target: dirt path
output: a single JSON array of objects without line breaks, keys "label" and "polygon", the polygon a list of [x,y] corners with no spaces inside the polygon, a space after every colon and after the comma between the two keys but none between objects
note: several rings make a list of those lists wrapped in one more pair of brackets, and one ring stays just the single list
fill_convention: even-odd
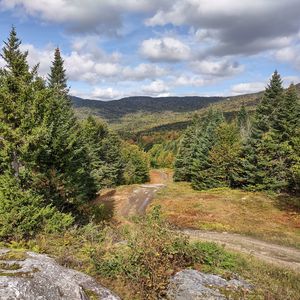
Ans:
[{"label": "dirt path", "polygon": [[198,240],[209,241],[217,243],[222,245],[229,249],[249,254],[266,262],[275,264],[278,266],[284,267],[300,272],[300,250],[293,248],[278,245],[265,242],[249,237],[237,234],[231,233],[224,233],[204,231],[187,229],[179,231],[191,237],[192,240]]},{"label": "dirt path", "polygon": [[119,213],[122,217],[126,217],[136,215],[141,215],[145,213],[147,207],[151,202],[153,200],[154,196],[157,191],[166,186],[163,184],[144,184],[137,187],[139,188],[134,189],[132,193],[125,201],[120,210]]},{"label": "dirt path", "polygon": [[[222,245],[229,249],[240,252],[252,255],[257,258],[269,263],[284,267],[300,272],[300,250],[265,242],[254,238],[232,233],[227,233],[204,231],[188,229],[184,229],[179,231],[191,237],[191,239],[196,240],[211,241]],[[137,186],[126,187],[120,191],[117,190],[109,191],[103,195],[97,200],[111,207],[114,216],[125,218],[131,216],[144,214],[148,206],[154,198],[156,192],[167,185],[172,179],[172,174],[161,170],[153,170],[151,173],[151,178],[150,183]]]},{"label": "dirt path", "polygon": [[144,214],[147,208],[151,202],[154,198],[156,192],[160,189],[166,186],[167,183],[172,179],[172,175],[166,172],[159,170],[152,170],[150,173],[150,183],[146,184],[127,186],[117,189],[110,189],[102,191],[101,195],[96,199],[95,198],[94,204],[104,204],[107,210],[110,215],[116,217],[117,219],[122,218],[122,219],[127,218],[131,216]]}]

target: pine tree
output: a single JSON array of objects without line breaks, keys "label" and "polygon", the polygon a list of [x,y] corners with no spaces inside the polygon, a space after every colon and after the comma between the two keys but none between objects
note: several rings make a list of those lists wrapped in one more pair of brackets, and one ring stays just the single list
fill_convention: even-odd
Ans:
[{"label": "pine tree", "polygon": [[260,190],[270,190],[279,191],[287,187],[288,183],[288,178],[285,160],[286,160],[287,149],[278,138],[278,133],[283,134],[282,127],[276,135],[275,128],[282,126],[278,124],[279,112],[284,104],[284,90],[282,86],[282,81],[277,71],[275,71],[265,92],[261,102],[257,108],[251,134],[247,144],[245,146],[239,162],[240,176],[236,175],[236,184],[246,186],[251,189]]},{"label": "pine tree", "polygon": [[147,154],[143,151],[136,145],[132,145],[127,143],[123,143],[122,148],[122,154],[124,165],[124,176],[125,184],[144,183],[149,180],[149,162]]},{"label": "pine tree", "polygon": [[20,49],[21,42],[17,36],[15,28],[12,28],[8,40],[4,45],[2,56],[6,64],[0,72],[0,192],[1,196],[0,207],[1,214],[0,221],[1,229],[0,235],[4,238],[10,238],[14,236],[18,238],[31,236],[39,230],[56,231],[57,227],[69,226],[73,221],[73,217],[63,213],[53,206],[52,200],[43,197],[44,186],[40,183],[35,185],[41,175],[36,155],[43,150],[50,129],[43,124],[51,94],[46,87],[45,83],[37,74],[37,66],[30,70],[27,61],[27,52],[23,53]]},{"label": "pine tree", "polygon": [[205,188],[220,187],[233,187],[233,179],[235,175],[236,171],[236,162],[238,158],[241,147],[241,140],[240,133],[238,127],[234,124],[228,124],[225,122],[218,126],[215,130],[216,141],[214,145],[211,149],[209,153],[208,160],[210,161],[210,165],[209,169],[202,171],[210,177],[210,182]]},{"label": "pine tree", "polygon": [[54,55],[54,61],[52,62],[51,71],[49,75],[48,73],[48,83],[49,87],[58,91],[66,95],[68,94],[69,90],[67,84],[66,70],[64,68],[64,62],[61,56],[60,49],[56,47]]},{"label": "pine tree", "polygon": [[192,153],[191,176],[192,187],[199,190],[214,186],[213,179],[206,171],[211,168],[211,162],[209,158],[209,153],[212,148],[216,142],[216,129],[224,120],[223,114],[221,112],[210,109],[210,110],[207,116],[203,121],[203,125],[197,130],[195,141],[192,145],[193,145]]},{"label": "pine tree", "polygon": [[174,166],[174,175],[173,177],[175,181],[191,181],[191,172],[192,158],[191,156],[193,147],[193,143],[195,139],[195,135],[196,125],[189,127],[185,132],[180,142],[180,143],[177,155],[175,159]]},{"label": "pine tree", "polygon": [[248,139],[250,132],[250,122],[249,115],[244,104],[245,103],[243,103],[237,116],[237,124],[240,129],[240,132],[242,140],[245,141]]},{"label": "pine tree", "polygon": [[81,133],[83,138],[88,146],[92,167],[92,175],[96,182],[99,189],[106,187],[111,187],[122,184],[124,180],[123,176],[124,170],[124,163],[122,157],[121,148],[122,146],[120,138],[115,134],[109,131],[106,125],[92,116],[90,116],[81,123]]},{"label": "pine tree", "polygon": [[295,134],[296,130],[300,125],[300,108],[298,95],[295,87],[292,83],[285,93],[284,97],[282,97],[280,104],[274,114],[274,121],[273,128],[276,134],[278,142],[284,142],[288,141],[291,142],[291,140]]},{"label": "pine tree", "polygon": [[275,112],[278,107],[283,97],[284,90],[282,86],[282,81],[279,73],[275,70],[270,81],[270,82],[265,90],[262,100],[258,106],[256,110],[255,121],[253,125],[252,133],[252,137],[258,139],[265,133],[271,129],[273,125],[276,118]]},{"label": "pine tree", "polygon": [[43,86],[42,81],[37,79],[36,73],[37,67],[30,71],[27,61],[27,52],[23,53],[20,49],[21,42],[18,38],[14,26],[11,31],[7,42],[5,42],[1,56],[4,60],[6,64],[0,74],[0,149],[1,153],[0,160],[0,172],[8,172],[19,178],[21,171],[25,169],[24,152],[24,146],[26,143],[26,137],[30,136],[31,132],[34,127],[34,120],[33,116],[34,112],[33,105],[37,99],[36,95]]},{"label": "pine tree", "polygon": [[2,55],[6,64],[0,75],[0,135],[1,139],[0,146],[1,155],[0,162],[0,170],[3,174],[8,172],[18,178],[22,188],[26,189],[30,188],[44,196],[48,203],[53,204],[60,209],[67,209],[91,198],[94,194],[93,183],[90,174],[89,163],[84,144],[79,139],[77,122],[66,95],[47,88],[44,82],[37,74],[37,66],[30,71],[27,61],[27,53],[22,53],[20,49],[21,43],[17,37],[14,27],[4,47]]}]

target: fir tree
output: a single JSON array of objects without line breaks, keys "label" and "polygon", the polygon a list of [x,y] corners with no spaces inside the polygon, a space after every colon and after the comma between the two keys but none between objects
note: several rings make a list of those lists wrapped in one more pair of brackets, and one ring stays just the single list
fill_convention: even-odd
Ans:
[{"label": "fir tree", "polygon": [[224,120],[223,114],[219,111],[215,111],[211,109],[206,118],[203,120],[203,124],[197,132],[196,130],[195,141],[192,145],[193,145],[191,170],[191,180],[193,188],[201,190],[213,185],[212,180],[214,179],[205,172],[211,167],[211,162],[209,159],[209,153],[212,148],[216,142],[216,129]]},{"label": "fir tree", "polygon": [[149,162],[147,154],[143,151],[136,145],[132,145],[127,143],[123,143],[122,148],[122,154],[124,165],[124,176],[125,184],[144,183],[149,180]]},{"label": "fir tree", "polygon": [[240,129],[240,133],[243,141],[245,141],[248,139],[250,132],[250,122],[249,115],[244,104],[245,103],[243,103],[237,116],[237,122],[238,126]]},{"label": "fir tree", "polygon": [[[286,164],[286,158],[288,147],[282,144],[282,137],[285,135],[283,127],[287,127],[283,123],[287,122],[286,117],[289,113],[279,113],[284,105],[284,91],[282,85],[282,81],[277,71],[275,71],[265,92],[262,100],[257,108],[250,138],[244,149],[240,159],[240,172],[241,176],[236,176],[236,183],[251,189],[260,190],[269,190],[280,191],[288,186],[288,178]],[[277,121],[281,118],[280,125]],[[279,129],[276,134],[276,127]]]},{"label": "fir tree", "polygon": [[273,125],[276,118],[275,112],[278,107],[283,97],[284,90],[282,86],[282,81],[279,73],[275,70],[270,81],[270,82],[265,90],[262,100],[258,106],[256,110],[255,120],[252,131],[252,137],[259,139],[263,134],[270,130]]},{"label": "fir tree", "polygon": [[122,147],[120,138],[115,134],[110,132],[105,124],[93,117],[90,116],[81,123],[81,134],[88,148],[92,166],[92,174],[97,184],[97,188],[110,187],[115,186],[123,183],[124,162],[122,158],[121,147]]},{"label": "fir tree", "polygon": [[[30,71],[27,61],[27,52],[23,53],[20,49],[21,42],[18,38],[14,26],[11,31],[7,42],[5,42],[1,56],[4,60],[6,64],[0,74],[0,149],[1,153],[0,164],[0,170],[2,173],[7,171],[19,178],[21,170],[25,168],[24,154],[26,141],[26,137],[29,137],[34,127],[34,111],[33,104],[37,101],[35,91],[38,93],[40,88],[43,88],[43,84],[36,77],[36,68]],[[37,82],[41,83],[40,86]]]},{"label": "fir tree", "polygon": [[190,127],[185,131],[185,132],[180,142],[180,143],[177,155],[175,159],[174,166],[174,175],[173,177],[175,181],[191,181],[191,171],[192,159],[191,155],[193,150],[193,142],[195,139],[195,132],[196,128],[195,125]]},{"label": "fir tree", "polygon": [[68,94],[69,90],[67,84],[66,70],[64,68],[64,62],[61,56],[60,49],[56,47],[54,55],[54,61],[52,62],[51,71],[49,75],[48,73],[48,84],[50,88],[55,89],[60,92],[66,95]]}]

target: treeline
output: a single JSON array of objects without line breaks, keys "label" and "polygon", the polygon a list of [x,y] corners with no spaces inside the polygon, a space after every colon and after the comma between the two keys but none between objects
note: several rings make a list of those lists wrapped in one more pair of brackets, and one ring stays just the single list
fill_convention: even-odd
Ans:
[{"label": "treeline", "polygon": [[221,187],[228,187],[259,191],[268,190],[279,192],[299,193],[300,189],[300,106],[297,92],[293,84],[286,90],[282,87],[282,81],[279,74],[275,71],[266,90],[253,118],[250,118],[243,105],[235,121],[226,122],[221,112],[211,110],[205,118],[194,122],[186,131],[182,138],[175,162],[174,180],[179,181],[189,181],[195,189],[200,190]]},{"label": "treeline", "polygon": [[74,114],[68,95],[67,79],[59,49],[55,50],[54,60],[49,74],[46,80],[38,75],[38,66],[30,68],[27,59],[28,53],[20,50],[21,42],[18,38],[14,27],[2,50],[1,55],[5,62],[5,66],[0,71],[0,237],[5,239],[29,237],[41,230],[50,231],[62,230],[76,221],[83,219],[80,211],[81,205],[94,198],[96,194],[100,189],[128,183],[143,182],[148,180],[149,165],[146,154],[137,147],[125,143],[104,124],[95,118],[90,117],[85,120],[78,121]]}]

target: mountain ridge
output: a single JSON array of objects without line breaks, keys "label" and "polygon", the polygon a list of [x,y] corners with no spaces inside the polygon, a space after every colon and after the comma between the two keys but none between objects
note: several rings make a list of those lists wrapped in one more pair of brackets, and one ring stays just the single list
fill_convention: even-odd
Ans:
[{"label": "mountain ridge", "polygon": [[[230,115],[234,114],[239,110],[241,105],[244,103],[248,110],[253,111],[263,95],[263,91],[255,93],[224,97],[218,96],[212,96],[208,97],[202,96],[181,96],[159,97],[139,96],[127,97],[116,100],[104,101],[79,98],[80,97],[70,96],[71,100],[76,112],[79,117],[84,117],[88,115],[96,115],[112,125],[117,130],[141,131],[156,127],[159,127],[175,123],[185,127],[186,122],[190,121],[193,114],[203,115],[209,106],[213,106]],[[296,86],[300,95],[300,82]]]}]

